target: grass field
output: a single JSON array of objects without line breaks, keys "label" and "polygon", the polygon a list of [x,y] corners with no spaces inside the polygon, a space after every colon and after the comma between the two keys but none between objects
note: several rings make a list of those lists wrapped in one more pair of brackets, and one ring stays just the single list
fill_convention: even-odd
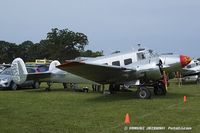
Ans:
[{"label": "grass field", "polygon": [[[4,91],[0,91],[0,133],[53,133],[62,132],[60,133],[77,132],[83,133],[90,132],[114,132],[112,133],[121,132],[134,132],[132,131],[124,131],[125,126],[124,121],[125,114],[128,112],[131,118],[131,124],[128,126],[163,126],[167,128],[169,126],[175,126],[179,127],[184,126],[189,126],[193,128],[190,132],[199,132],[200,126],[200,86],[194,85],[186,85],[180,88],[175,85],[170,85],[167,96],[152,96],[152,99],[146,100],[136,99],[133,92],[118,93],[113,95],[103,95],[99,93],[90,92],[88,93],[74,92],[69,90],[67,91],[63,90],[61,84],[54,84],[51,92],[45,92],[44,89],[32,90]],[[185,105],[183,102],[183,96],[187,95],[187,101]],[[162,132],[174,132],[166,130]],[[143,133],[147,131],[139,131]]]}]

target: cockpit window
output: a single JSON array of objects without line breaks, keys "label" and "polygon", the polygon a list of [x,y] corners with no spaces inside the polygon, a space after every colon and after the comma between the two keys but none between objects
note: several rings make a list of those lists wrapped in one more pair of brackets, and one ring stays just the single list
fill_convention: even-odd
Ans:
[{"label": "cockpit window", "polygon": [[192,64],[187,66],[187,68],[192,68],[196,66],[196,63],[194,63]]},{"label": "cockpit window", "polygon": [[188,65],[187,68],[191,68],[191,65]]},{"label": "cockpit window", "polygon": [[154,50],[149,49],[145,54],[150,57],[157,57],[159,55],[153,51]]}]

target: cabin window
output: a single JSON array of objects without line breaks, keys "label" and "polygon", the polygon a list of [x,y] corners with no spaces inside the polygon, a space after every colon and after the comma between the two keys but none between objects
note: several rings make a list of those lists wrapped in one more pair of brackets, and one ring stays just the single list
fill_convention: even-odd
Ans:
[{"label": "cabin window", "polygon": [[120,62],[119,61],[115,61],[111,63],[113,64],[112,65],[116,66],[120,66]]},{"label": "cabin window", "polygon": [[124,62],[125,65],[128,65],[132,63],[132,59],[130,57],[129,59],[125,59]]},{"label": "cabin window", "polygon": [[108,63],[103,63],[103,65],[108,65]]},{"label": "cabin window", "polygon": [[196,64],[194,63],[190,65],[190,68],[192,68],[196,66]]},{"label": "cabin window", "polygon": [[187,68],[191,68],[191,65],[188,65]]},{"label": "cabin window", "polygon": [[196,63],[189,65],[187,65],[187,68],[192,68],[196,66]]}]

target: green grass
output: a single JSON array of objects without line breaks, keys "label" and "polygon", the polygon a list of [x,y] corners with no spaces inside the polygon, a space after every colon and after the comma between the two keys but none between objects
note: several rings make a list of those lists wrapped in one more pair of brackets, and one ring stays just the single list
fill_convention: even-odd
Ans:
[{"label": "green grass", "polygon": [[[94,92],[85,93],[69,91],[64,91],[61,84],[54,84],[51,92],[45,92],[44,90],[45,85],[42,85],[43,89],[33,90],[35,89],[12,91],[0,91],[0,133],[53,133],[62,132],[66,133],[71,132],[78,132],[82,133],[91,132],[134,132],[132,131],[124,131],[125,126],[124,121],[125,114],[128,112],[131,118],[131,124],[128,126],[166,126],[164,127],[173,126],[190,126],[193,128],[191,132],[198,132],[200,128],[200,86],[194,85],[185,85],[180,88],[172,84],[169,88],[167,96],[152,96],[152,99],[147,100],[143,100],[135,98],[134,93],[130,92],[118,93],[114,95],[103,95],[99,93],[92,93]],[[183,104],[183,96],[187,95],[187,103]],[[168,133],[173,131],[164,131]]]}]

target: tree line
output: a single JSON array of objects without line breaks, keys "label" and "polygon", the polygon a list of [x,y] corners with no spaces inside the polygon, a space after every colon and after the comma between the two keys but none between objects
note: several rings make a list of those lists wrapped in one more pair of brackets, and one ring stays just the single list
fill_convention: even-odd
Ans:
[{"label": "tree line", "polygon": [[103,51],[97,51],[93,52],[92,50],[86,50],[84,49],[87,44],[88,46],[88,39],[86,35],[82,33],[72,31],[68,29],[64,29],[60,30],[57,28],[53,28],[49,33],[48,31],[46,38],[41,40],[39,43],[34,43],[30,40],[22,42],[21,44],[12,43],[4,41],[0,41],[0,63],[11,63],[15,58],[20,57],[25,61],[35,61],[35,59],[45,59],[43,58],[54,60],[58,60],[62,62],[66,60],[73,59],[80,56],[85,57],[94,57],[101,56],[103,55]]}]

